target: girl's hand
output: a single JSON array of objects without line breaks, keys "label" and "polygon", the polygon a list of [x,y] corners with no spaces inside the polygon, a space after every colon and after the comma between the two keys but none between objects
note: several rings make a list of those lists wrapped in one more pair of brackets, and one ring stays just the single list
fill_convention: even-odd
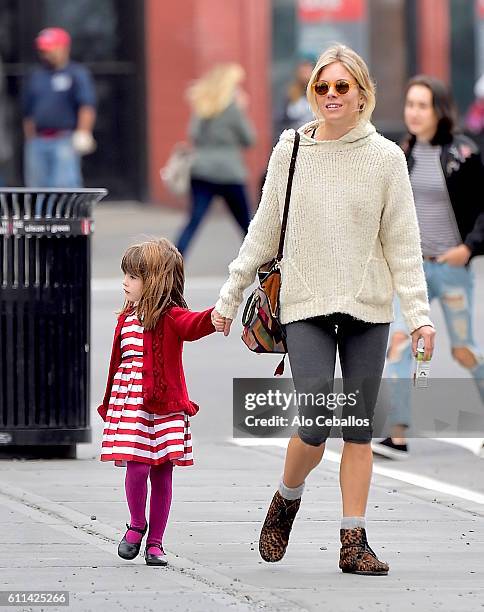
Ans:
[{"label": "girl's hand", "polygon": [[213,325],[217,332],[222,332],[224,329],[225,319],[220,314],[219,312],[214,309],[211,314],[211,320]]},{"label": "girl's hand", "polygon": [[211,314],[211,319],[214,326],[217,332],[223,332],[226,337],[229,333],[232,320],[224,317],[217,311],[213,310]]},{"label": "girl's hand", "polygon": [[417,350],[418,340],[423,337],[424,343],[424,360],[430,360],[432,356],[434,348],[435,331],[433,327],[427,325],[419,328],[415,330],[411,333],[412,341],[412,352],[413,356],[416,356]]},{"label": "girl's hand", "polygon": [[438,263],[446,263],[452,266],[460,267],[466,265],[470,259],[471,253],[470,249],[465,244],[461,244],[448,250],[440,256],[437,260]]}]

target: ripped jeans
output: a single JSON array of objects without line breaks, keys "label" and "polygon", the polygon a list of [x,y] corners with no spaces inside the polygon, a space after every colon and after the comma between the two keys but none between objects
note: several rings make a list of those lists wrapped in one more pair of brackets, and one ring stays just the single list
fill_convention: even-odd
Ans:
[{"label": "ripped jeans", "polygon": [[[427,283],[429,300],[438,299],[444,315],[452,349],[467,348],[478,363],[469,370],[476,383],[481,399],[484,405],[484,357],[474,338],[472,315],[473,310],[474,274],[470,267],[460,267],[424,260],[424,270]],[[408,340],[392,350],[393,359],[387,359],[385,377],[391,379],[408,379],[408,385],[399,383],[393,387],[389,383],[390,395],[390,404],[389,421],[391,425],[410,425],[411,413],[411,379],[415,362],[411,352],[411,339],[409,335]],[[389,354],[393,335],[397,332],[410,333],[402,316],[399,300],[395,295],[394,305],[395,319],[390,328],[387,358]]]}]

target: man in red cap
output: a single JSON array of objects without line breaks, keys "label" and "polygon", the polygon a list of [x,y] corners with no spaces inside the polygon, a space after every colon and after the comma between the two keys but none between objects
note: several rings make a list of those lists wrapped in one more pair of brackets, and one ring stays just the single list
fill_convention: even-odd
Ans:
[{"label": "man in red cap", "polygon": [[23,106],[25,145],[24,166],[25,182],[28,187],[53,187],[76,188],[82,186],[80,156],[91,152],[96,148],[92,134],[96,113],[95,108],[96,100],[93,80],[88,70],[81,65],[70,60],[70,51],[71,39],[69,33],[60,28],[46,28],[39,33],[35,41],[42,65],[35,68],[26,81],[24,89]]}]

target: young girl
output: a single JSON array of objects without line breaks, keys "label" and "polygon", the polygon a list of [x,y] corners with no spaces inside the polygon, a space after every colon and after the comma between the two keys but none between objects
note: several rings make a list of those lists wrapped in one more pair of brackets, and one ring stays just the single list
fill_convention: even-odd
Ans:
[{"label": "young girl", "polygon": [[[193,464],[189,417],[197,413],[199,407],[189,400],[182,365],[182,342],[196,340],[215,332],[211,319],[212,308],[202,312],[189,311],[183,296],[184,284],[183,260],[178,250],[166,238],[131,246],[125,253],[121,263],[124,279],[125,302],[116,327],[106,390],[103,403],[97,410],[105,422],[100,461],[114,461],[116,466],[126,467],[125,489],[131,520],[128,529],[118,547],[118,556],[131,560],[139,554],[142,539],[149,527],[145,552],[146,565],[167,565],[166,556],[163,550],[162,540],[171,504],[173,465],[185,466]],[[145,518],[148,473],[151,484],[149,526]]]}]

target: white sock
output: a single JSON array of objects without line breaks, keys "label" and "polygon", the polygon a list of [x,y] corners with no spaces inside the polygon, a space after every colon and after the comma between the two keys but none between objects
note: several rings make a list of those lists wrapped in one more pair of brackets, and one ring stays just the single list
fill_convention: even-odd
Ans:
[{"label": "white sock", "polygon": [[294,500],[299,499],[302,495],[305,485],[304,481],[299,487],[291,488],[286,486],[283,481],[283,477],[281,477],[278,489],[279,492],[282,497],[288,500]]},{"label": "white sock", "polygon": [[341,529],[352,529],[357,527],[366,528],[366,521],[364,516],[357,516],[355,517],[342,517],[341,522]]}]

